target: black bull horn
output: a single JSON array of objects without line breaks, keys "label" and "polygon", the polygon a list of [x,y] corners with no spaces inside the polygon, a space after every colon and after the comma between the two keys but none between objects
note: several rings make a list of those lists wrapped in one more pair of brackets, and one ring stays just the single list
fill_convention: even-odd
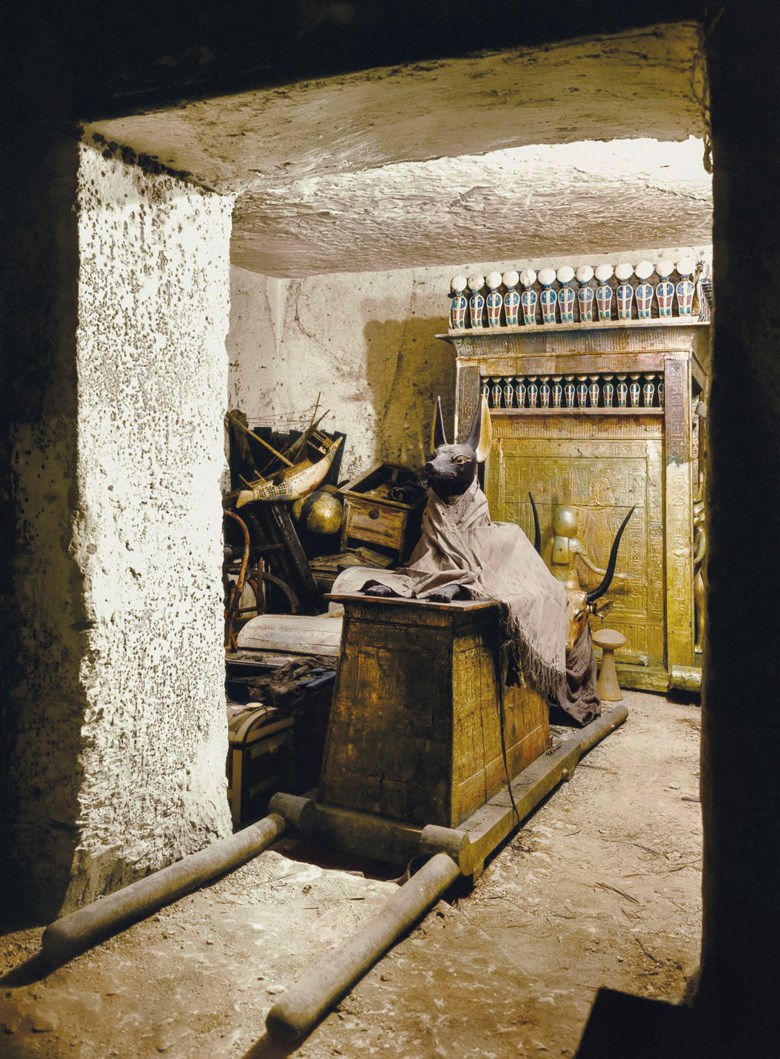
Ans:
[{"label": "black bull horn", "polygon": [[629,520],[633,514],[636,506],[633,506],[622,522],[617,532],[611,548],[609,559],[604,578],[599,586],[585,595],[585,604],[590,605],[608,591],[614,575],[616,566],[618,551],[621,538]]},{"label": "black bull horn", "polygon": [[[635,509],[635,504],[623,520],[618,530],[612,545],[605,575],[600,585],[590,592],[586,593],[585,600],[586,604],[590,605],[607,592],[611,584],[615,571],[619,546],[625,528]],[[534,524],[534,549],[541,554],[541,535],[538,514],[534,499],[529,491],[529,498],[532,508]]]},{"label": "black bull horn", "polygon": [[528,496],[532,507],[534,526],[534,547],[537,553],[541,554],[541,536],[539,519],[537,509],[532,494],[529,492]]}]

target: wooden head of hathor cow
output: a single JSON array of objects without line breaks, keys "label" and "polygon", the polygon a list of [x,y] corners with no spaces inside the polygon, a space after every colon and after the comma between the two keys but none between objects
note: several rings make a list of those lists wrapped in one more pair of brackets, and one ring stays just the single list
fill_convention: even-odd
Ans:
[{"label": "wooden head of hathor cow", "polygon": [[[599,605],[599,601],[609,589],[615,573],[620,542],[627,525],[635,509],[633,505],[619,527],[612,544],[607,567],[601,582],[596,588],[589,591],[567,588],[567,632],[566,649],[570,651],[582,633],[591,614],[604,617],[612,605],[611,600]],[[541,537],[538,513],[533,496],[529,493],[534,522],[534,548],[541,555]]]}]

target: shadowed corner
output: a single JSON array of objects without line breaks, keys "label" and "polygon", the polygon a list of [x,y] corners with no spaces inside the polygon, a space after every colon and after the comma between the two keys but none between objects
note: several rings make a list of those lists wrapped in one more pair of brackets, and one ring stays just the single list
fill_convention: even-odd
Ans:
[{"label": "shadowed corner", "polygon": [[596,996],[575,1059],[615,1059],[629,1056],[633,1059],[712,1059],[714,1053],[702,1036],[700,1020],[692,1007],[674,1005],[659,1000],[631,995],[601,987]]},{"label": "shadowed corner", "polygon": [[243,1059],[285,1059],[296,1051],[305,1041],[306,1037],[297,1039],[293,1042],[284,1042],[271,1037],[267,1031],[263,1037],[254,1043],[244,1054]]},{"label": "shadowed corner", "polygon": [[62,964],[52,960],[41,951],[39,951],[14,968],[7,971],[0,977],[0,986],[10,988],[31,985],[44,979]]}]

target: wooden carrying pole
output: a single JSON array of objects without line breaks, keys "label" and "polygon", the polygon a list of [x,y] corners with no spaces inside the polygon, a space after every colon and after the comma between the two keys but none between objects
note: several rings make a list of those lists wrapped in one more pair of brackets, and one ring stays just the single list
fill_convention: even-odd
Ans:
[{"label": "wooden carrying pole", "polygon": [[354,852],[364,852],[370,841],[373,853],[392,859],[401,847],[408,854],[429,852],[433,854],[423,867],[388,900],[356,936],[335,949],[276,1002],[267,1015],[266,1024],[269,1035],[291,1042],[307,1034],[327,1012],[447,890],[459,876],[473,877],[481,871],[485,859],[560,782],[571,777],[581,757],[627,719],[629,711],[622,704],[611,708],[576,735],[539,757],[513,779],[511,798],[503,789],[456,829],[429,825],[420,833],[406,825],[318,803],[307,797],[278,794],[271,800],[272,809],[284,815],[291,828],[312,841]]},{"label": "wooden carrying pole", "polygon": [[447,853],[436,853],[382,907],[354,937],[326,955],[318,966],[314,968],[276,1002],[268,1014],[266,1024],[270,1035],[288,1041],[298,1039],[310,1031],[318,1020],[357,982],[406,930],[410,928],[446,891],[461,874],[460,868]]},{"label": "wooden carrying pole", "polygon": [[285,831],[286,822],[279,814],[271,813],[260,821],[229,837],[215,842],[210,846],[57,920],[48,926],[42,935],[41,948],[44,956],[49,962],[63,963],[91,946],[218,877],[243,865],[267,848]]}]

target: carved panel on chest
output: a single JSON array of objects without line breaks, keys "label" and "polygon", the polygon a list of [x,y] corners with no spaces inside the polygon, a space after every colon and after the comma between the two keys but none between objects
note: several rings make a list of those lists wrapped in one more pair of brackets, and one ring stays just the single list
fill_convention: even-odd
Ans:
[{"label": "carved panel on chest", "polygon": [[[513,777],[547,748],[549,737],[546,701],[528,688],[505,688],[501,703],[496,662],[498,642],[497,606],[487,603],[432,604],[405,600],[342,596],[345,612],[340,665],[332,707],[320,788],[320,801],[413,824],[457,826],[504,786],[507,768]],[[502,706],[504,715],[505,766],[501,728]]]}]

